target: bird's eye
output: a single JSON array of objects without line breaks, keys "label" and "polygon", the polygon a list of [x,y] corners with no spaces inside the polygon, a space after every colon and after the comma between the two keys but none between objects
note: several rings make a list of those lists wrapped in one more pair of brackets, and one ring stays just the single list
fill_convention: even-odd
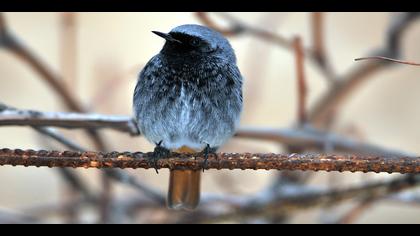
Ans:
[{"label": "bird's eye", "polygon": [[196,38],[194,38],[190,40],[190,45],[194,47],[198,47],[200,44],[200,40]]}]

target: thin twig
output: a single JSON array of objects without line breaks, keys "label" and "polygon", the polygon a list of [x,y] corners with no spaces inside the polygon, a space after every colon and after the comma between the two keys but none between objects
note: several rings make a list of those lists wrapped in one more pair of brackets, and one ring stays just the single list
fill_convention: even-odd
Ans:
[{"label": "thin twig", "polygon": [[367,60],[374,59],[384,60],[393,62],[403,64],[409,65],[420,66],[420,63],[418,63],[407,61],[399,60],[386,57],[380,56],[371,56],[373,57],[368,57],[356,58],[355,61]]}]

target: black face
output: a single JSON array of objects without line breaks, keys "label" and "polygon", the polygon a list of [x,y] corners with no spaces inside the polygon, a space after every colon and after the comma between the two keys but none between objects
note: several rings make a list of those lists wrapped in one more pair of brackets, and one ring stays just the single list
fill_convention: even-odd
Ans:
[{"label": "black face", "polygon": [[211,48],[210,44],[201,38],[185,34],[179,33],[168,33],[174,40],[167,40],[163,48],[162,52],[166,54],[183,55],[187,54],[193,56],[210,54],[216,50]]}]

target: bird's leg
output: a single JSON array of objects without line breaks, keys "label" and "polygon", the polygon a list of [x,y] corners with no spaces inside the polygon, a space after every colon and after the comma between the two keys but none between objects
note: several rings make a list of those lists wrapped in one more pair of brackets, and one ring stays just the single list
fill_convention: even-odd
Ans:
[{"label": "bird's leg", "polygon": [[156,143],[156,147],[154,149],[152,156],[149,160],[150,167],[151,166],[153,166],[157,174],[159,173],[157,167],[157,161],[160,159],[166,158],[170,156],[170,150],[165,148],[161,146],[163,140],[162,140],[158,143]]},{"label": "bird's leg", "polygon": [[[204,154],[203,173],[204,171],[208,166],[208,155],[211,154],[216,154],[216,153],[217,148],[212,148],[208,143],[202,153]],[[216,156],[218,155],[214,155]]]}]

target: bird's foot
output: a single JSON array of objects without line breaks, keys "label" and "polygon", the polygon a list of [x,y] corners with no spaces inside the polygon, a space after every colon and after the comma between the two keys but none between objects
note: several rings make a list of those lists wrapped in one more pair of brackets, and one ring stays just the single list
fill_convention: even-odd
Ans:
[{"label": "bird's foot", "polygon": [[209,154],[214,154],[217,158],[216,152],[217,148],[212,148],[208,143],[205,148],[202,152],[204,156],[204,160],[203,167],[202,171],[204,172],[204,170],[208,168],[208,158]]},{"label": "bird's foot", "polygon": [[152,154],[152,156],[149,160],[149,165],[153,167],[158,175],[159,172],[158,171],[157,164],[158,160],[162,159],[167,158],[170,156],[170,150],[165,148],[161,146],[162,142],[161,140],[159,143],[157,143]]}]

